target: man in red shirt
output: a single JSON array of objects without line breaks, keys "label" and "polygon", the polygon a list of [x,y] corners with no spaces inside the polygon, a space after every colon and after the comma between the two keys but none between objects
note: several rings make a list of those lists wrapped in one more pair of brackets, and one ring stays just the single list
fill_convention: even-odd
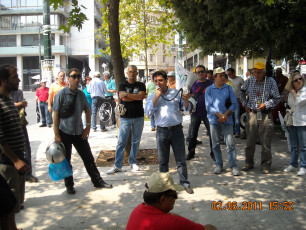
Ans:
[{"label": "man in red shirt", "polygon": [[174,208],[175,201],[178,197],[177,195],[177,191],[181,191],[185,189],[180,185],[175,185],[171,176],[168,172],[164,173],[160,172],[161,173],[155,173],[150,176],[145,186],[146,188],[143,196],[145,203],[140,204],[133,210],[131,214],[127,225],[126,230],[142,230],[146,229],[155,230],[201,230],[214,230],[218,229],[214,226],[209,224],[204,226],[200,224],[195,223],[183,217],[169,212]]},{"label": "man in red shirt", "polygon": [[48,110],[48,106],[49,88],[45,86],[47,81],[46,79],[42,79],[41,83],[41,87],[36,90],[36,101],[39,101],[40,108],[42,120],[42,124],[38,127],[45,127],[48,125],[49,128],[51,128],[51,122],[52,124],[51,117],[51,116]]}]

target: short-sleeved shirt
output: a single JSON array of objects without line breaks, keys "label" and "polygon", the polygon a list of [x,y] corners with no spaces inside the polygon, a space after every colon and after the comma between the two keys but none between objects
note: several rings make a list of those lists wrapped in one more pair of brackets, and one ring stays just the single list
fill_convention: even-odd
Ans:
[{"label": "short-sleeved shirt", "polygon": [[[106,86],[107,90],[116,90],[116,85],[114,80],[110,79],[107,83],[106,79],[104,82]],[[108,97],[109,96],[113,96],[113,93],[108,92],[104,95]]]},{"label": "short-sleeved shirt", "polygon": [[81,116],[83,111],[86,110],[90,109],[90,107],[85,95],[84,92],[77,88],[75,92],[71,91],[67,85],[66,87],[58,92],[55,97],[54,100],[53,110],[59,112],[61,107],[65,104],[68,104],[73,103],[74,99],[75,95],[76,96],[74,106],[74,114],[67,118],[60,118],[59,127],[60,130],[65,133],[71,135],[81,135],[83,132],[83,125]]},{"label": "short-sleeved shirt", "polygon": [[154,82],[150,81],[146,84],[146,88],[148,92],[148,96],[149,96],[153,93],[155,92],[156,87]]},{"label": "short-sleeved shirt", "polygon": [[9,97],[10,95],[10,98],[14,101],[12,102],[16,103],[20,102],[24,99],[22,90],[18,89],[18,90],[11,91]]},{"label": "short-sleeved shirt", "polygon": [[196,107],[196,111],[193,114],[193,115],[198,116],[207,116],[207,113],[205,103],[205,92],[207,87],[213,84],[213,81],[207,80],[204,82],[199,82],[199,80],[197,80],[192,86],[191,90],[190,92],[195,95],[200,91],[203,85],[204,85],[204,87],[201,93],[199,94],[197,103]]},{"label": "short-sleeved shirt", "polygon": [[[23,131],[21,126],[19,114],[17,108],[13,102],[10,98],[2,95],[0,95],[0,144],[6,144],[6,143],[10,146],[11,150],[17,154],[17,158],[24,159],[23,154],[19,155],[16,153],[21,153],[24,151],[25,143],[25,139]],[[0,155],[0,163],[13,165],[13,164],[4,154]]]},{"label": "short-sleeved shirt", "polygon": [[[127,111],[126,112],[124,116],[119,116],[122,118],[135,118],[144,117],[144,111],[143,104],[143,100],[136,100],[129,102],[125,102],[121,100],[120,99],[120,103],[124,105]],[[122,91],[133,94],[137,94],[141,91],[146,92],[145,84],[141,82],[135,82],[135,84],[131,84],[127,82],[129,81],[124,81],[126,82],[120,83],[119,88],[119,92]]]},{"label": "short-sleeved shirt", "polygon": [[203,225],[195,223],[181,216],[177,215],[169,214],[165,213],[158,209],[152,206],[149,206],[144,203],[142,203],[135,208],[132,212],[129,218],[127,225],[126,230],[165,230],[185,230],[189,229],[196,230],[203,230],[205,229]]},{"label": "short-sleeved shirt", "polygon": [[55,95],[62,89],[68,85],[66,84],[68,83],[64,82],[61,84],[58,83],[60,82],[53,82],[50,87],[49,92],[49,99],[51,102],[52,103],[53,103]]},{"label": "short-sleeved shirt", "polygon": [[43,88],[41,87],[39,88],[38,88],[36,92],[36,96],[37,96],[39,101],[42,102],[46,102],[48,101],[49,93],[49,88],[47,87]]}]

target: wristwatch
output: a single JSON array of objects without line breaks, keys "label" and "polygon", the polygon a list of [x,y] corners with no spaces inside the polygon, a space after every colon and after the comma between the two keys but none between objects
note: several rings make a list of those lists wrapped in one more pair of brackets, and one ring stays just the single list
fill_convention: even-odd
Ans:
[{"label": "wristwatch", "polygon": [[124,97],[127,97],[128,95],[127,91],[124,95]]}]

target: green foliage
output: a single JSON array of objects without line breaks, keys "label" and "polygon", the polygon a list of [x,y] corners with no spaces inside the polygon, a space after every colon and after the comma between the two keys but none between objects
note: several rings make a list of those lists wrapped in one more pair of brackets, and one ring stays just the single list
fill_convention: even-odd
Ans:
[{"label": "green foliage", "polygon": [[165,0],[165,5],[172,8],[175,12],[175,16],[179,19],[178,27],[183,33],[186,38],[188,43],[191,48],[201,48],[205,55],[217,52],[226,53],[233,57],[237,57],[241,55],[247,55],[251,57],[261,57],[266,56],[270,46],[272,49],[272,58],[292,57],[293,55],[304,56],[306,51],[306,44],[305,40],[306,34],[306,28],[304,24],[306,20],[306,6],[305,1],[299,0],[260,0],[256,1],[252,0]]},{"label": "green foliage", "polygon": [[78,1],[79,0],[70,0],[72,1],[66,0],[49,0],[49,4],[53,6],[54,10],[58,9],[58,7],[67,5],[71,4],[72,8],[70,12],[69,13],[69,18],[67,24],[68,25],[61,25],[59,28],[59,29],[64,31],[65,32],[69,32],[72,26],[73,27],[77,27],[80,32],[80,30],[85,20],[88,20],[87,16],[82,12],[82,9],[86,9],[86,7],[82,5],[79,6]]},{"label": "green foliage", "polygon": [[[172,11],[166,9],[162,9],[159,4],[159,0],[120,0],[119,19],[120,36],[122,55],[124,58],[128,58],[133,54],[141,54],[145,49],[145,43],[148,49],[153,49],[153,53],[158,49],[157,45],[161,43],[165,44],[168,49],[164,50],[166,55],[170,51],[170,47],[172,44],[175,32],[174,27],[174,19]],[[107,7],[102,10],[102,15],[103,23],[97,34],[98,39],[103,36],[106,40],[106,43],[109,44],[108,10]],[[110,50],[108,46],[103,52],[109,54],[110,54]],[[101,0],[101,3],[107,4],[108,0]]]}]

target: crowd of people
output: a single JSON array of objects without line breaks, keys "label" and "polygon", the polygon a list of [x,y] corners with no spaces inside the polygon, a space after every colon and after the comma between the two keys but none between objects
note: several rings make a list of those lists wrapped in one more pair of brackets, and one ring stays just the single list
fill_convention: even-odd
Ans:
[{"label": "crowd of people", "polygon": [[[106,123],[100,119],[99,108],[104,102],[109,102],[111,108],[109,116],[112,128],[118,127],[118,140],[116,149],[114,166],[106,172],[112,174],[122,172],[124,152],[131,134],[131,149],[128,161],[132,171],[140,171],[136,158],[144,126],[144,114],[151,118],[151,131],[156,132],[156,143],[158,155],[159,172],[152,175],[148,180],[144,194],[144,203],[139,205],[132,213],[126,229],[143,229],[144,225],[155,226],[155,229],[171,229],[179,223],[186,228],[195,229],[203,229],[205,227],[178,216],[163,217],[172,210],[178,191],[183,190],[190,194],[195,193],[188,178],[187,161],[196,157],[196,148],[199,128],[202,120],[206,128],[210,144],[210,156],[215,162],[214,174],[220,174],[224,167],[220,145],[224,142],[227,148],[229,166],[234,177],[241,174],[236,162],[236,150],[234,138],[240,138],[240,109],[246,110],[246,131],[245,164],[241,170],[248,171],[254,168],[254,157],[257,137],[260,136],[261,146],[261,167],[263,175],[270,173],[272,161],[271,144],[275,119],[273,113],[280,111],[286,118],[290,139],[292,157],[289,166],[284,169],[285,173],[297,170],[300,177],[306,175],[306,90],[304,77],[296,72],[286,79],[277,69],[275,77],[267,77],[265,63],[257,62],[246,81],[237,76],[232,68],[225,70],[220,66],[212,71],[201,65],[195,66],[194,73],[199,78],[192,85],[190,92],[181,93],[175,86],[175,73],[160,70],[150,73],[150,80],[147,84],[137,81],[138,71],[136,66],[132,65],[127,68],[127,80],[119,84],[118,90],[108,71],[104,72],[102,80],[98,71],[90,77],[86,75],[84,87],[80,87],[81,77],[80,71],[74,68],[69,70],[65,79],[65,72],[59,72],[56,81],[48,89],[44,78],[36,94],[36,99],[39,103],[42,120],[40,127],[53,127],[55,141],[64,143],[66,151],[66,158],[71,166],[71,151],[73,145],[80,156],[90,177],[94,187],[111,189],[112,185],[105,182],[95,164],[88,140],[90,131],[97,132],[97,119],[100,123],[100,131],[107,132]],[[17,229],[14,216],[23,206],[25,181],[38,182],[37,178],[33,176],[31,166],[31,149],[26,127],[25,110],[27,103],[23,96],[22,91],[18,90],[19,80],[16,67],[9,65],[0,66],[0,143],[1,147],[0,160],[0,172],[1,192],[13,199],[6,199],[5,205],[1,206],[1,228],[6,229]],[[170,146],[172,147],[179,177],[180,185],[175,185],[169,173]],[[190,113],[187,154],[185,148],[185,141],[182,125],[182,110]],[[68,194],[76,194],[72,175],[63,180]],[[117,120],[115,114],[116,104],[120,105],[121,109]],[[211,225],[207,225],[205,229],[216,229]],[[157,214],[154,220],[150,217],[152,213]],[[119,96],[115,103],[115,94]],[[190,102],[191,97],[196,104]],[[300,154],[300,168],[298,163]]]}]

